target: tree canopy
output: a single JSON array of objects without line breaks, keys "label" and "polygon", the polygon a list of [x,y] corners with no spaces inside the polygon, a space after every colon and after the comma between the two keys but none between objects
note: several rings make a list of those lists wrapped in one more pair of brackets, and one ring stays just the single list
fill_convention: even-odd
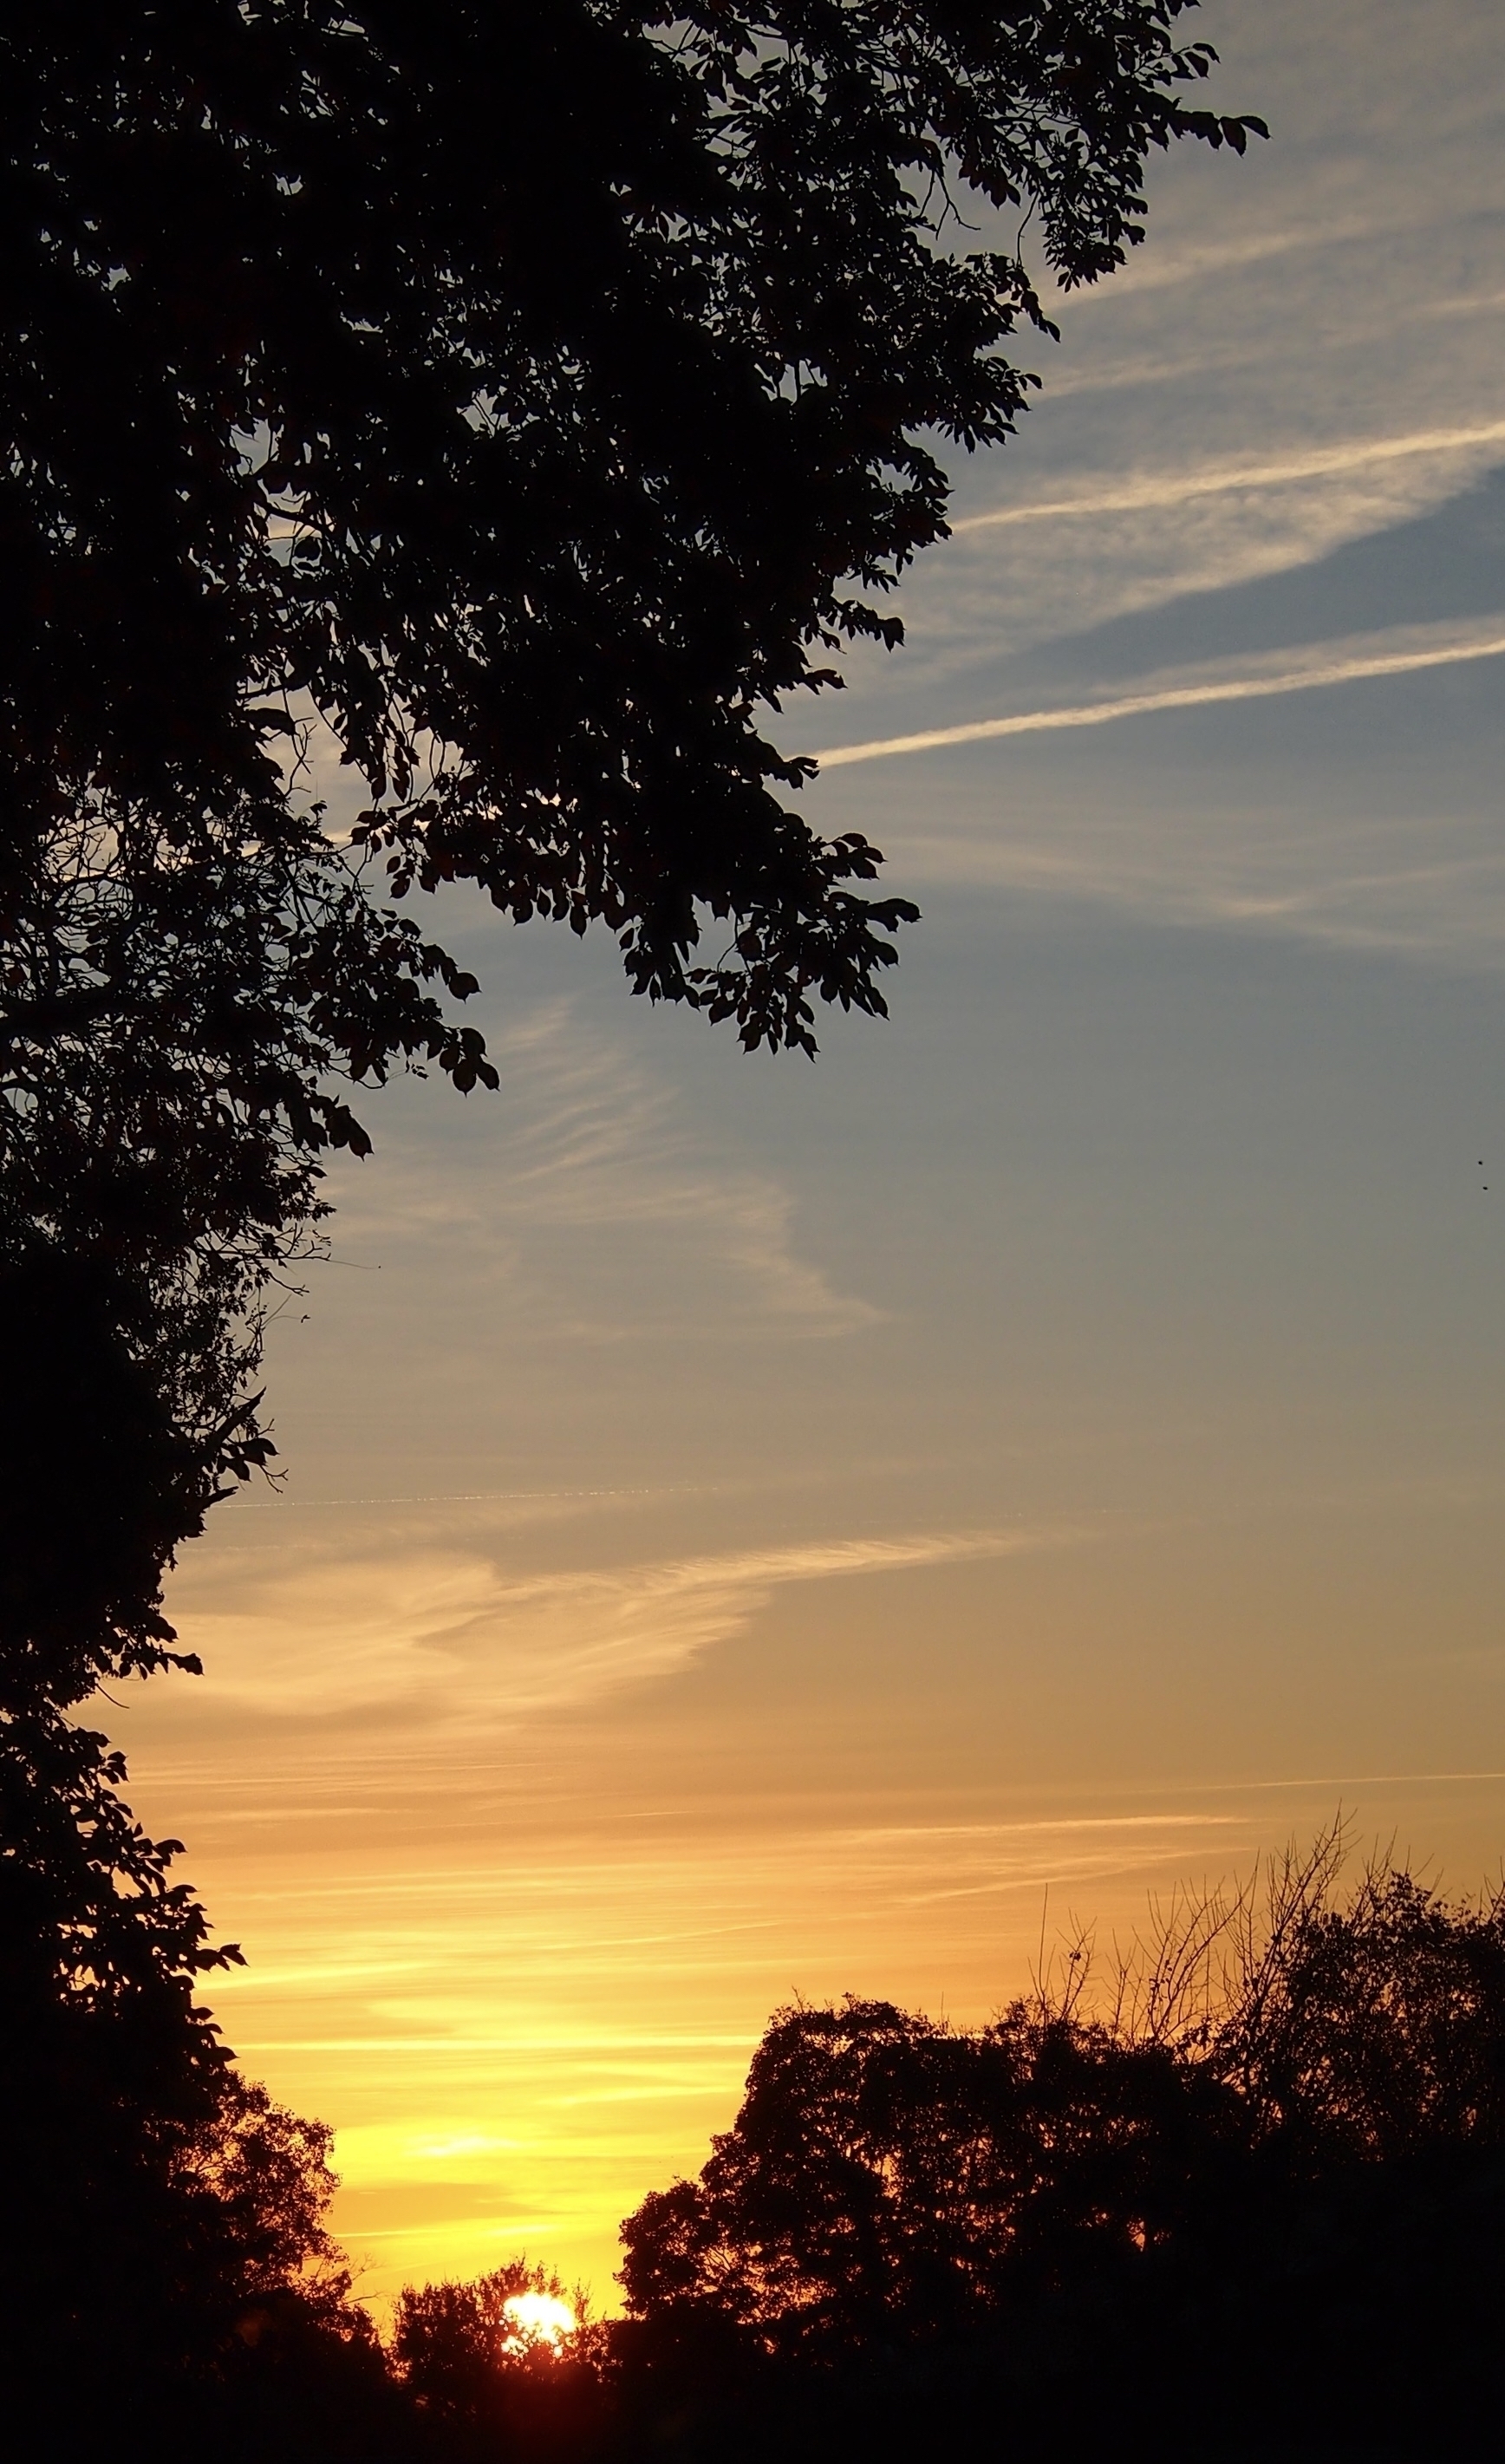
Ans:
[{"label": "tree canopy", "polygon": [[[118,1392],[123,1350],[166,1434],[132,1567],[111,1561],[47,1639],[61,1689],[162,1658],[158,1567],[231,1477],[266,1456],[254,1397],[258,1295],[318,1238],[320,1155],[368,1143],[340,1084],[431,1065],[467,1089],[494,1073],[456,1011],[474,984],[394,899],[469,880],[508,914],[610,927],[635,991],[733,1020],[744,1043],[812,1048],[817,1000],[876,1012],[908,903],[873,889],[880,857],[857,832],[823,841],[793,802],[809,767],[769,733],[788,696],[832,684],[844,641],[900,638],[883,594],[946,523],[942,450],[1006,438],[1032,384],[1008,346],[1049,319],[1017,251],[969,247],[968,201],[1032,221],[1042,261],[1066,287],[1109,274],[1142,233],[1145,156],[1182,135],[1241,148],[1254,121],[1192,107],[1212,54],[1179,37],[1186,0],[786,0],[663,8],[600,0],[63,0],[0,28],[4,614],[0,614],[1,1270],[10,1322],[41,1296],[98,1331],[78,1376]],[[364,784],[353,834],[327,829],[309,768],[323,748]],[[39,1482],[3,1483],[7,1559],[26,1550]],[[34,1655],[23,1580],[0,1642]]]},{"label": "tree canopy", "polygon": [[1093,2012],[1082,1976],[1016,2002],[989,2027],[967,2033],[874,2000],[776,2013],[754,2057],[741,2111],[697,2179],[652,2195],[623,2228],[628,2309],[644,2319],[684,2307],[719,2313],[770,2352],[822,2355],[975,2326],[1045,2290],[1123,2277],[1140,2265],[1249,2235],[1254,2208],[1305,2198],[1312,2184],[1448,2149],[1505,2149],[1505,1891],[1478,1909],[1453,1905],[1405,1869],[1370,1868],[1345,1899],[1336,1893],[1343,1839],[1335,1827],[1306,1858],[1276,1861],[1266,1902],[1182,1903],[1152,1947],[1146,1973],[1123,1975],[1111,2007]]},{"label": "tree canopy", "polygon": [[[805,1041],[809,990],[869,1006],[893,912],[847,890],[871,869],[860,841],[822,846],[770,791],[804,775],[762,738],[759,715],[826,677],[823,656],[852,635],[897,636],[872,601],[944,527],[947,482],[927,438],[986,445],[1010,434],[1028,383],[999,346],[1045,315],[1018,255],[957,251],[958,197],[1036,211],[1044,261],[1067,287],[1110,272],[1140,234],[1145,155],[1182,133],[1242,145],[1252,122],[1186,107],[1212,55],[1174,37],[1189,0],[818,0],[665,9],[611,1],[164,0],[121,10],[70,0],[5,34],[9,631],[0,684],[10,803],[21,859],[82,808],[151,830],[157,857],[290,839],[286,780],[270,756],[311,705],[366,781],[394,881],[474,878],[511,913],[609,921],[637,988],[733,1012],[751,1041]],[[400,1020],[330,1018],[337,1048],[358,1072],[403,1047]],[[700,912],[736,924],[730,957],[695,967]]]},{"label": "tree canopy", "polygon": [[1110,2441],[1125,2453],[1404,2457],[1494,2438],[1503,2381],[1494,2321],[1505,2285],[1505,1893],[1473,1906],[1452,1903],[1407,1872],[1376,1865],[1342,1892],[1337,1829],[1306,1856],[1275,1860],[1266,1895],[1183,1902],[1095,2000],[1085,1957],[982,2029],[965,2032],[874,2000],[776,2013],[753,2058],[742,2108],[697,2177],[650,2195],[622,2227],[627,2320],[617,2332],[629,2403],[648,2439],[686,2457],[847,2452],[895,2457],[982,2440],[1005,2418],[1022,2446],[1057,2438],[1067,2420],[1082,2453]]}]

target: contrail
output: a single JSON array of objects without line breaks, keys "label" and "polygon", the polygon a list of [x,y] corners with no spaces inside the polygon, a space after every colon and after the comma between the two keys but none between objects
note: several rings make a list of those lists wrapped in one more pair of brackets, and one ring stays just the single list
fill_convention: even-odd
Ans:
[{"label": "contrail", "polygon": [[1505,654],[1505,633],[1491,638],[1439,648],[1346,658],[1270,675],[1232,678],[1145,693],[1110,701],[1038,711],[824,750],[814,756],[823,769],[980,740],[1060,729],[1095,726],[1136,715],[1276,695]]},{"label": "contrail", "polygon": [[1168,505],[1242,489],[1266,487],[1356,469],[1424,453],[1439,453],[1505,441],[1505,420],[1475,428],[1435,430],[1327,448],[1264,465],[1222,465],[1200,472],[1143,479],[1100,494],[1015,506],[960,519],[951,525],[953,535],[1051,517],[1127,511]]}]

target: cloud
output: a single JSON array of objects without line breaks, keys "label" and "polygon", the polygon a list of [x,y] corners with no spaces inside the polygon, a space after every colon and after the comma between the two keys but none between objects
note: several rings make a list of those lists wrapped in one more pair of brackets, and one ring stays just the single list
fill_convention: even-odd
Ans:
[{"label": "cloud", "polygon": [[1126,912],[1154,924],[1249,929],[1347,951],[1387,953],[1451,966],[1497,970],[1505,944],[1505,863],[1494,827],[1452,815],[1335,822],[1322,811],[1227,808],[1131,813],[1060,809],[1002,827],[930,828],[922,840],[884,830],[892,855],[914,884],[1038,893]]},{"label": "cloud", "polygon": [[1247,490],[1270,489],[1322,476],[1344,473],[1419,455],[1450,455],[1505,444],[1505,420],[1476,426],[1428,430],[1385,438],[1351,439],[1265,463],[1231,462],[1195,470],[1131,473],[1108,488],[1073,496],[1014,505],[962,518],[953,525],[953,536],[1048,518],[1074,517],[1181,505],[1200,498]]},{"label": "cloud", "polygon": [[[1113,278],[1060,303],[1061,344],[1030,344],[1044,385],[1015,445],[958,467],[954,539],[921,562],[901,596],[911,653],[879,684],[876,659],[852,663],[856,689],[918,695],[962,667],[1041,645],[1125,614],[1315,562],[1344,543],[1430,513],[1502,457],[1495,91],[1485,18],[1474,0],[1443,0],[1421,13],[1385,0],[1330,0],[1315,51],[1311,10],[1270,0],[1257,11],[1229,6],[1221,90],[1267,115],[1276,139],[1234,165],[1184,145],[1150,166],[1147,242]],[[1341,77],[1313,73],[1313,59],[1343,60]],[[844,733],[897,734],[898,726],[848,726]]]},{"label": "cloud", "polygon": [[[1345,950],[1388,952],[1451,967],[1497,969],[1505,947],[1505,857],[1489,783],[1486,665],[1505,650],[1504,615],[1278,646],[1264,655],[1146,672],[1089,702],[1073,701],[876,739],[829,769],[827,792],[837,812],[858,798],[904,883],[1036,893],[1121,910],[1156,924],[1231,926]],[[1397,755],[1391,717],[1370,744],[1375,703],[1341,709],[1342,684],[1472,668],[1476,681],[1457,704],[1456,759],[1441,766],[1421,750],[1435,737],[1425,728],[1414,759]],[[1175,725],[1123,731],[1109,752],[1094,732],[1133,717],[1315,693],[1330,687],[1332,709],[1315,709],[1298,742],[1282,714],[1241,733],[1238,762],[1217,758],[1222,739]],[[993,737],[1024,739],[994,757],[934,762],[919,799],[902,759],[883,769],[883,755],[985,742]]]},{"label": "cloud", "polygon": [[1246,455],[1187,461],[1181,470],[1137,460],[1121,473],[1097,469],[1089,484],[1052,492],[1006,509],[961,514],[951,539],[930,553],[901,596],[907,643],[897,663],[863,649],[846,664],[851,699],[912,702],[944,693],[963,673],[1132,614],[1184,601],[1189,648],[1195,638],[1198,599],[1320,562],[1351,542],[1435,514],[1505,460],[1505,425],[1494,442],[1439,443],[1438,436],[1484,435],[1496,424],[1480,420],[1464,429],[1426,431],[1429,440],[1341,438],[1255,461]]},{"label": "cloud", "polygon": [[203,1655],[207,1674],[192,1688],[196,1721],[220,1709],[291,1722],[400,1713],[405,1725],[505,1726],[677,1673],[709,1648],[738,1633],[782,1585],[1006,1555],[1070,1535],[986,1529],[843,1539],[581,1572],[511,1575],[479,1549],[438,1548],[326,1559],[256,1581],[236,1566],[233,1605],[177,1608],[183,1643]]},{"label": "cloud", "polygon": [[[1207,380],[1259,368],[1269,357],[1270,336],[1256,327],[1178,354],[1160,348],[1142,348],[1118,360],[1098,358],[1067,373],[1050,375],[1048,399],[1053,404],[1078,397],[1111,394],[1150,387],[1185,386],[1189,380]],[[1495,317],[1505,308],[1505,291],[1460,292],[1457,296],[1413,299],[1404,305],[1385,296],[1366,318],[1350,317],[1347,337],[1350,348],[1363,341],[1394,343],[1401,327]]]},{"label": "cloud", "polygon": [[1387,230],[1406,226],[1378,224],[1370,211],[1345,214],[1326,228],[1307,224],[1273,230],[1247,231],[1212,240],[1186,241],[1177,246],[1161,243],[1157,230],[1155,244],[1131,255],[1109,282],[1089,287],[1072,297],[1073,311],[1143,294],[1193,283],[1278,257],[1332,249],[1345,242],[1372,240]]},{"label": "cloud", "polygon": [[671,1331],[757,1331],[799,1339],[839,1337],[882,1322],[883,1312],[859,1295],[839,1291],[820,1265],[798,1252],[794,1197],[777,1178],[688,1141],[672,1090],[627,1059],[610,1033],[582,1023],[570,1000],[555,999],[487,1037],[503,1082],[499,1095],[479,1098],[436,1177],[429,1150],[386,1133],[371,1110],[382,1152],[378,1181],[352,1170],[340,1175],[338,1248],[356,1264],[410,1250],[431,1284],[435,1260],[446,1251],[464,1274],[505,1288],[507,1322],[533,1340],[621,1341]]},{"label": "cloud", "polygon": [[1258,670],[1204,676],[1198,680],[1146,687],[1133,693],[1086,704],[1036,710],[822,750],[817,757],[824,769],[1017,735],[1096,726],[1141,715],[1279,695],[1457,664],[1505,654],[1505,615],[1493,620],[1486,630],[1438,644],[1412,641],[1404,649],[1357,650],[1324,643],[1270,654]]}]

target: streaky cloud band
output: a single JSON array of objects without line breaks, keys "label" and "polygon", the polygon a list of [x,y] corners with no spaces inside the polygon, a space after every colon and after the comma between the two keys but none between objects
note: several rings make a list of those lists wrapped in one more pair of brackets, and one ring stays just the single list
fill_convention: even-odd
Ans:
[{"label": "streaky cloud band", "polygon": [[1275,673],[1229,677],[1145,692],[1102,702],[1040,710],[821,750],[813,757],[823,769],[1007,737],[1101,725],[1135,715],[1285,694],[1373,678],[1402,674],[1505,654],[1505,631],[1490,636],[1443,646],[1334,659]]},{"label": "streaky cloud band", "polygon": [[954,536],[1044,519],[1167,507],[1207,496],[1290,484],[1419,455],[1466,451],[1494,444],[1505,445],[1505,420],[1480,426],[1419,431],[1398,436],[1346,442],[1262,464],[1221,464],[1189,472],[1150,475],[1091,495],[1015,505],[959,519],[950,526]]}]

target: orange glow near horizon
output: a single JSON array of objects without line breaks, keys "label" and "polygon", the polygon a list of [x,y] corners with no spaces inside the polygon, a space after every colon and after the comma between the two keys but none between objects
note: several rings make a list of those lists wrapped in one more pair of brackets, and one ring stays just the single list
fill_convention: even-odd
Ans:
[{"label": "orange glow near horizon", "polygon": [[[1315,1832],[1345,1800],[1361,1837],[1424,1841],[1461,1885],[1475,1882],[1505,1828],[1505,1779],[1319,1777],[1261,1787],[1025,1779],[1016,1763],[1048,1756],[1036,1727],[1023,1755],[1010,1754],[1006,1704],[936,1700],[855,1723],[839,1691],[822,1703],[708,1703],[704,1680],[537,1723],[522,1735],[385,1751],[348,1736],[338,1755],[286,1748],[258,1767],[240,1733],[191,1763],[141,1750],[132,1776],[142,1814],[173,1820],[192,1845],[185,1866],[250,1961],[213,1985],[215,2010],[245,2068],[294,2108],[336,2123],[336,2229],[356,2265],[359,2294],[382,2310],[404,2282],[477,2277],[520,2255],[587,2287],[596,2313],[617,2309],[618,2226],[648,2191],[698,2167],[736,2110],[751,2053],[774,2007],[868,1993],[977,2025],[1030,1982],[1048,1903],[1047,1948],[1080,1918],[1122,1940],[1179,1880],[1245,1872],[1261,1849]],[[883,1577],[826,1577],[800,1608],[809,1631],[877,1633],[892,1616],[962,1634],[1005,1584],[1027,1589],[1023,1560],[905,1577],[908,1599],[887,1601]],[[780,1616],[768,1609],[725,1654],[724,1697],[774,1655]],[[1136,1718],[1123,1697],[1099,1704],[1098,1732]]]}]

